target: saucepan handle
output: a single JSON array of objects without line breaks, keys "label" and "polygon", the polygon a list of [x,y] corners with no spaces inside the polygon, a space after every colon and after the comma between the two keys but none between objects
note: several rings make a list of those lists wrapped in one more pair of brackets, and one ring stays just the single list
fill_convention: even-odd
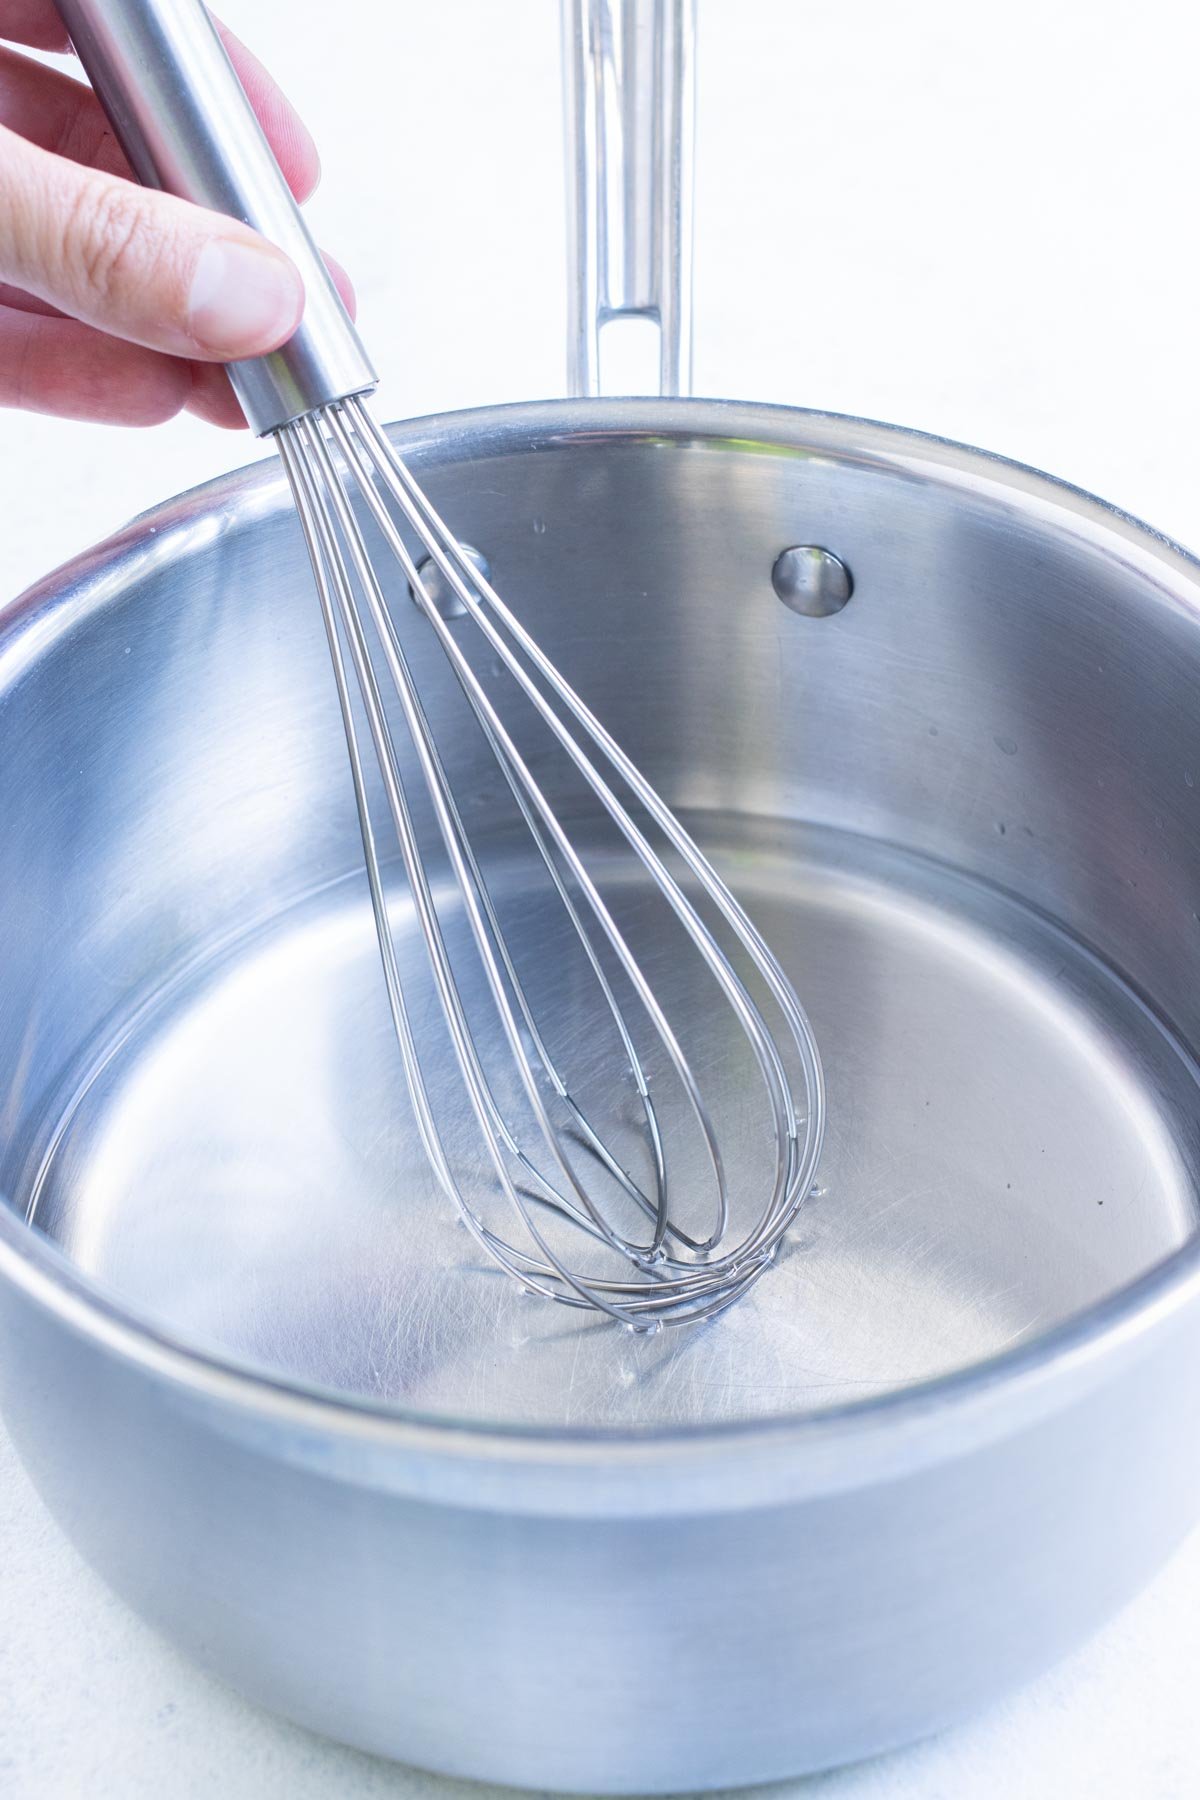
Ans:
[{"label": "saucepan handle", "polygon": [[646,317],[660,326],[660,391],[664,396],[688,394],[692,375],[692,154],[694,123],[694,49],[696,0],[562,0],[568,203],[569,311],[568,386],[573,396],[601,393],[600,338],[605,324],[618,317]]},{"label": "saucepan handle", "polygon": [[247,222],[289,255],[304,279],[307,303],[300,327],[286,345],[268,356],[229,365],[229,375],[251,427],[262,434],[328,402],[373,389],[376,375],[289,189],[202,0],[57,0],[58,10],[86,71],[140,182]]}]

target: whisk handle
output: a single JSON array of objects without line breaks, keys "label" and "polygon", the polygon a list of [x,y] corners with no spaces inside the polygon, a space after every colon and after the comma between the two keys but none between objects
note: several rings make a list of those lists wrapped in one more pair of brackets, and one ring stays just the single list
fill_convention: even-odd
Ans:
[{"label": "whisk handle", "polygon": [[269,355],[228,365],[229,375],[249,424],[260,436],[329,402],[373,389],[378,379],[260,126],[202,0],[57,0],[58,9],[76,50],[129,161],[142,183],[235,217],[254,228],[289,256],[305,280],[306,302],[302,323],[287,344]]}]

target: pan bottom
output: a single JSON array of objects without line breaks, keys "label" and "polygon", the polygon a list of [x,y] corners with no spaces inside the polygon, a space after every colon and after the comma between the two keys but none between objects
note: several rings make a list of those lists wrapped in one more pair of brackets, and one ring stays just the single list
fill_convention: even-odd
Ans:
[{"label": "pan bottom", "polygon": [[[811,1015],[828,1079],[828,1136],[819,1178],[773,1267],[743,1302],[713,1324],[641,1338],[530,1296],[489,1267],[430,1176],[405,1096],[362,882],[342,882],[244,940],[148,1006],[97,1066],[59,1125],[30,1202],[38,1226],[132,1310],[194,1345],[294,1379],[434,1413],[497,1423],[625,1428],[696,1424],[816,1411],[971,1364],[1059,1323],[1166,1258],[1197,1229],[1197,1072],[1187,1054],[1122,981],[1064,933],[1003,895],[944,869],[854,837],[781,823],[705,815],[692,827],[784,964]],[[515,847],[498,861],[498,888],[553,992],[556,973],[547,884]],[[686,1043],[706,1042],[696,997],[665,951],[654,980]],[[401,961],[415,1019],[434,1006],[416,933],[401,938]],[[447,1058],[431,1081],[452,1138],[464,1111]]]}]

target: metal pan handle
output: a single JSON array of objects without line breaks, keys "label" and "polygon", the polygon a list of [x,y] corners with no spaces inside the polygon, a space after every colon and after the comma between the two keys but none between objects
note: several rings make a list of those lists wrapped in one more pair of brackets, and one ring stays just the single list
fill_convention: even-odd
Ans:
[{"label": "metal pan handle", "polygon": [[648,317],[660,326],[660,394],[689,394],[692,377],[692,152],[694,128],[694,49],[696,0],[562,0],[568,203],[569,311],[568,389],[575,396],[601,393],[600,338],[604,325],[618,317]]}]

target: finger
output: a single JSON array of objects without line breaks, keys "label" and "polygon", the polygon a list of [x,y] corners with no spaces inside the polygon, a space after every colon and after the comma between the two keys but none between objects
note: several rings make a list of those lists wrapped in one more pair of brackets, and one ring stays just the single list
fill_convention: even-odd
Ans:
[{"label": "finger", "polygon": [[[244,428],[246,421],[224,370],[212,364],[192,364],[192,391],[185,405],[187,410],[215,425],[228,429]],[[322,254],[351,318],[356,317],[356,296],[351,282],[336,260],[327,253]]]},{"label": "finger", "polygon": [[[60,318],[68,316],[59,309],[22,289],[0,282],[0,305],[22,311]],[[327,253],[322,253],[347,311],[353,320],[357,315],[357,302],[355,290],[345,270]],[[210,369],[215,377],[221,372],[215,365],[195,365]]]},{"label": "finger", "polygon": [[270,145],[296,198],[303,203],[318,186],[321,171],[318,151],[309,131],[274,79],[249,49],[219,20],[214,21]]},{"label": "finger", "polygon": [[24,290],[0,281],[0,305],[22,311],[60,317],[65,316],[60,310]]},{"label": "finger", "polygon": [[[0,47],[0,122],[40,148],[110,173],[130,177],[132,173],[101,107],[91,89],[60,70],[49,67],[15,51]],[[223,33],[249,97],[284,174],[298,200],[305,200],[316,186],[321,168],[313,139],[270,76],[231,34]]]},{"label": "finger", "polygon": [[75,321],[0,308],[0,405],[76,419],[139,426],[157,424],[177,414],[190,395],[189,365],[97,332]]},{"label": "finger", "polygon": [[190,387],[184,403],[184,409],[211,424],[227,430],[247,430],[247,421],[224,368],[210,363],[192,363],[190,367]]},{"label": "finger", "polygon": [[[314,143],[304,125],[266,69],[229,29],[214,17],[215,24],[285,174],[298,198],[306,199],[319,180],[319,161]],[[69,51],[69,37],[51,0],[0,0],[0,36],[38,49]],[[99,109],[93,101],[94,111],[83,135],[91,137],[100,154],[79,154],[76,159],[109,168],[112,173],[129,172]],[[0,118],[41,144],[45,141],[10,118],[0,109]],[[57,143],[43,144],[64,154],[72,153]],[[81,86],[60,74],[58,79],[77,89]]]},{"label": "finger", "polygon": [[322,251],[321,255],[352,321],[357,318],[357,296],[350,278],[342,266],[328,252]]},{"label": "finger", "polygon": [[[224,371],[218,364],[190,364],[191,389],[184,403],[187,411],[225,429],[245,429],[245,419]],[[61,319],[67,316],[44,301],[17,288],[0,283],[0,307]],[[356,317],[356,296],[349,278],[333,257],[325,253],[325,260],[351,318]]]},{"label": "finger", "polygon": [[55,6],[48,0],[3,0],[0,10],[0,36],[44,50],[64,51],[69,48],[68,35]]},{"label": "finger", "polygon": [[54,156],[0,127],[0,278],[100,329],[152,349],[197,360],[228,361],[264,354],[291,337],[303,312],[304,290],[299,273],[284,255],[240,222]]},{"label": "finger", "polygon": [[[41,313],[49,316],[64,317],[62,310],[20,288],[0,282],[0,305],[14,308],[18,310]],[[323,257],[351,319],[357,318],[357,296],[349,276],[339,263],[328,252],[322,252]]]}]

